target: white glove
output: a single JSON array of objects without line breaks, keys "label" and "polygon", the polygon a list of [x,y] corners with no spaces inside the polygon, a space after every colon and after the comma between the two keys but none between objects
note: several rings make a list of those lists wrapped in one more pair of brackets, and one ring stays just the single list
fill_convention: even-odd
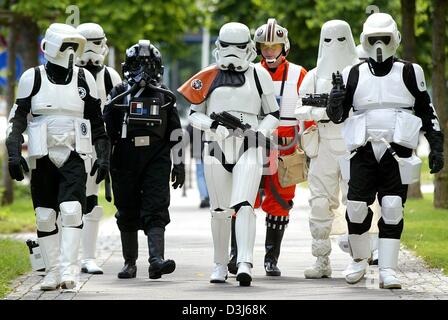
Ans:
[{"label": "white glove", "polygon": [[218,125],[214,133],[215,133],[216,138],[219,140],[223,140],[227,138],[230,134],[229,130],[224,126],[220,125]]}]

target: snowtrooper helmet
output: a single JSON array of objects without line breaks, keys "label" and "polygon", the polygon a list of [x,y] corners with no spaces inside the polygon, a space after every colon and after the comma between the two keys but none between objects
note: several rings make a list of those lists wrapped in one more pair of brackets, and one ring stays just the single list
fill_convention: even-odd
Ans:
[{"label": "snowtrooper helmet", "polygon": [[142,83],[142,80],[153,85],[158,86],[162,85],[162,79],[164,70],[164,66],[162,64],[162,57],[160,51],[155,46],[151,44],[149,40],[139,40],[139,43],[132,46],[126,50],[126,54],[125,61],[122,65],[123,74],[127,81],[131,83]]},{"label": "snowtrooper helmet", "polygon": [[105,57],[109,50],[106,44],[107,40],[103,28],[99,25],[95,23],[85,23],[78,26],[77,29],[80,34],[86,38],[87,42],[85,46],[84,51],[80,57],[77,60],[76,64],[79,66],[85,66],[89,63],[95,66],[103,66]]},{"label": "snowtrooper helmet", "polygon": [[[275,59],[277,59],[282,55],[286,57],[288,55],[290,48],[290,43],[288,37],[288,30],[277,23],[275,18],[269,18],[267,23],[259,27],[256,31],[254,37],[254,41],[256,46],[257,54],[261,56],[261,43],[270,45],[277,44],[282,44],[283,48],[282,53]],[[272,63],[276,61],[274,61],[267,61]]]},{"label": "snowtrooper helmet", "polygon": [[317,73],[318,77],[326,79],[332,79],[332,73],[341,72],[347,66],[357,63],[358,61],[354,39],[349,24],[342,20],[331,20],[326,22],[322,25],[319,46],[317,65]]},{"label": "snowtrooper helmet", "polygon": [[235,22],[231,22],[223,25],[220,30],[218,38],[215,43],[216,47],[214,54],[216,61],[218,67],[223,70],[233,70],[239,72],[247,70],[250,64],[256,57],[255,47],[250,34],[249,28],[243,24]]},{"label": "snowtrooper helmet", "polygon": [[374,13],[368,17],[363,26],[363,31],[361,34],[360,39],[362,46],[369,58],[371,58],[379,64],[395,54],[401,40],[401,35],[397,28],[397,25],[393,18],[388,14],[384,13]]},{"label": "snowtrooper helmet", "polygon": [[65,68],[72,68],[76,58],[80,56],[84,50],[84,47],[86,43],[86,39],[73,27],[66,24],[52,23],[46,31],[45,36],[41,42],[41,48],[47,61]]}]

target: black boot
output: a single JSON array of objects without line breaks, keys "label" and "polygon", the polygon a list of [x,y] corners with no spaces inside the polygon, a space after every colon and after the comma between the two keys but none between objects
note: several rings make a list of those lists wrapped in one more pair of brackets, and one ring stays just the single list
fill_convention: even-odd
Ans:
[{"label": "black boot", "polygon": [[[266,231],[265,248],[266,252],[264,260],[264,265],[267,276],[281,276],[281,271],[277,266],[278,260],[280,253],[280,249],[282,240],[284,233],[284,226],[275,225],[276,229],[274,229],[271,227],[267,227]],[[281,227],[281,229],[277,228]]]},{"label": "black boot", "polygon": [[124,267],[122,269],[118,274],[118,278],[122,279],[135,278],[136,276],[137,269],[136,265],[136,261],[138,257],[138,237],[137,230],[133,232],[121,232],[121,239],[123,256],[125,261]]},{"label": "black boot", "polygon": [[151,279],[159,279],[164,274],[170,274],[175,270],[176,266],[175,261],[168,259],[164,261],[164,235],[165,229],[158,227],[150,228],[147,234],[148,238],[149,257],[149,261],[150,265],[148,269],[149,277]]},{"label": "black boot", "polygon": [[228,271],[232,274],[236,275],[238,270],[237,265],[237,247],[235,231],[235,225],[236,217],[232,215],[231,226],[231,246],[230,257],[231,257],[227,266],[228,266]]},{"label": "black boot", "polygon": [[202,200],[200,204],[200,208],[209,208],[210,206],[210,204],[209,197],[206,197],[206,198]]}]

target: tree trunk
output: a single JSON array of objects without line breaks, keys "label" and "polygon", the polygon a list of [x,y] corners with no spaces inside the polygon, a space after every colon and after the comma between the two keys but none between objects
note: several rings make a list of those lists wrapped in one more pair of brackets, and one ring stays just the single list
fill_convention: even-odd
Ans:
[{"label": "tree trunk", "polygon": [[[16,21],[13,15],[10,20],[9,30],[8,37],[8,45],[7,50],[8,50],[7,73],[7,84],[6,99],[8,115],[14,102],[15,90],[15,84],[16,70],[15,66],[16,60],[16,48],[17,32],[17,28]],[[8,169],[7,152],[5,147],[3,145],[4,151],[4,158],[2,163],[2,167],[3,179],[4,190],[1,201],[1,204],[4,205],[12,203],[14,198],[13,191],[13,183],[10,177]]]},{"label": "tree trunk", "polygon": [[[432,49],[432,57],[433,71],[432,76],[433,98],[433,103],[438,113],[441,129],[446,135],[448,131],[448,113],[446,101],[445,55],[446,27],[446,16],[448,13],[448,1],[444,0],[433,0],[433,26]],[[448,144],[448,139],[445,137],[444,145],[445,165],[444,169],[435,175],[434,188],[434,206],[437,208],[448,208],[448,164],[447,160]]]},{"label": "tree trunk", "polygon": [[[415,19],[416,9],[415,0],[401,0],[402,26],[402,37],[403,53],[402,58],[407,61],[416,62],[416,48],[415,25]],[[419,181],[413,184],[409,185],[407,198],[422,198],[421,186]]]},{"label": "tree trunk", "polygon": [[17,40],[17,55],[21,57],[23,64],[23,71],[36,66],[39,64],[38,58],[39,50],[38,35],[39,37],[39,28],[36,22],[28,17],[21,16],[17,16],[16,19],[18,37]]}]

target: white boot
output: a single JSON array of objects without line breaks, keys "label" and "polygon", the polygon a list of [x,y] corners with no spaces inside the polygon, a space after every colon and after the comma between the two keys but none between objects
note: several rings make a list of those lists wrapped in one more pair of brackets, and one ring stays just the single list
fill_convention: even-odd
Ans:
[{"label": "white boot", "polygon": [[55,290],[60,287],[59,263],[60,247],[59,238],[59,234],[55,234],[40,238],[38,240],[41,251],[46,267],[46,274],[41,283],[40,289],[45,291],[50,290]]},{"label": "white boot", "polygon": [[228,273],[227,264],[229,257],[229,244],[231,229],[231,215],[230,211],[211,211],[211,227],[213,240],[214,250],[214,260],[215,266],[210,278],[210,283],[224,283],[228,277]]},{"label": "white boot", "polygon": [[240,262],[239,264],[238,262],[238,269],[236,279],[240,284],[240,286],[250,286],[252,279],[251,273],[252,265],[249,263],[244,262]]},{"label": "white boot", "polygon": [[353,260],[344,271],[343,274],[345,277],[346,282],[350,284],[354,284],[362,280],[366,273],[368,268],[368,263],[367,259],[364,259],[360,261],[355,261]]},{"label": "white boot", "polygon": [[96,246],[98,235],[99,224],[102,216],[103,216],[103,208],[99,206],[95,206],[90,213],[83,216],[83,225],[81,243],[82,248],[81,271],[86,273],[95,274],[103,274],[103,270],[97,265],[95,260],[96,256]]},{"label": "white boot", "polygon": [[380,238],[378,241],[378,254],[379,276],[379,287],[386,289],[401,289],[401,284],[396,274],[396,271],[398,260],[400,245],[400,239],[392,239]]},{"label": "white boot", "polygon": [[371,255],[369,234],[366,232],[360,235],[352,234],[348,235],[349,244],[351,255],[353,260],[345,270],[343,273],[345,277],[347,283],[354,284],[360,281],[365,275],[367,271],[368,267],[368,260]]},{"label": "white boot", "polygon": [[80,268],[79,267],[78,255],[82,230],[78,228],[68,227],[62,227],[61,248],[61,258],[60,262],[61,270],[61,287],[64,289],[72,289],[76,287],[78,281]]},{"label": "white boot", "polygon": [[216,262],[212,273],[210,278],[210,282],[213,283],[223,283],[227,280],[228,276],[228,271],[227,266],[225,263],[224,265],[217,263]]},{"label": "white boot", "polygon": [[305,270],[304,274],[306,279],[313,279],[326,278],[331,277],[332,271],[330,264],[330,261],[328,256],[318,256],[316,261],[314,265],[311,267]]},{"label": "white boot", "polygon": [[236,280],[240,282],[240,286],[250,286],[251,280],[252,282],[251,270],[253,263],[253,253],[255,241],[256,225],[256,218],[253,207],[248,206],[242,206],[237,213],[235,228],[238,252],[237,257],[237,262],[238,268]]},{"label": "white boot", "polygon": [[369,264],[372,265],[378,265],[378,233],[370,233],[370,238],[371,254],[371,258]]}]

